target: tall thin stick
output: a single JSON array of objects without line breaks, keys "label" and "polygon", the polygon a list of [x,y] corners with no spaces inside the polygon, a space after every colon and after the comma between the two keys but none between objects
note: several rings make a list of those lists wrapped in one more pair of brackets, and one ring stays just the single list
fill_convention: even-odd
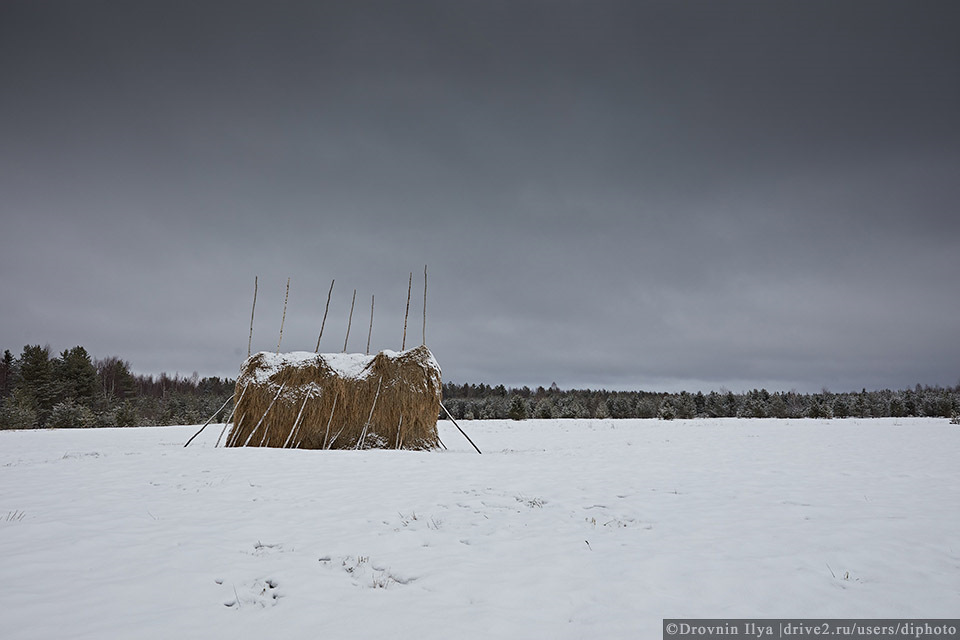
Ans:
[{"label": "tall thin stick", "polygon": [[427,314],[426,310],[427,296],[427,265],[425,265],[424,270],[424,291],[423,314],[423,330],[422,345],[426,345],[425,336],[425,331]]},{"label": "tall thin stick", "polygon": [[257,293],[258,278],[259,277],[255,276],[255,288],[253,300],[253,304],[251,313],[250,330],[249,338],[248,343],[248,359],[251,354],[252,340],[255,308]]},{"label": "tall thin stick", "polygon": [[282,448],[286,448],[290,442],[299,424],[306,405],[311,395],[312,389],[308,389],[308,391],[303,402],[300,410],[291,428],[287,438],[284,443]]},{"label": "tall thin stick", "polygon": [[243,446],[248,446],[253,436],[259,429],[266,417],[272,407],[281,394],[286,383],[282,383],[277,393],[268,406],[260,420],[251,432]]},{"label": "tall thin stick", "polygon": [[185,443],[184,448],[185,448],[200,434],[227,405],[234,397],[234,394],[231,395],[216,412],[212,415],[210,417],[198,431]]},{"label": "tall thin stick", "polygon": [[348,326],[344,344],[343,353],[346,353],[350,330],[352,323],[352,318],[356,297],[356,289],[354,289],[350,313],[348,321]]},{"label": "tall thin stick", "polygon": [[231,429],[224,443],[225,448],[235,446],[239,439],[239,428],[246,416],[246,413],[243,413],[238,420],[235,421],[233,429]]},{"label": "tall thin stick", "polygon": [[376,394],[369,414],[368,419],[363,428],[355,448],[359,449],[366,437],[372,419],[372,415],[376,406],[378,400],[382,382],[382,375],[379,379]]},{"label": "tall thin stick", "polygon": [[219,446],[220,442],[230,423],[236,414],[237,408],[241,402],[247,389],[249,386],[249,382],[247,382],[241,392],[240,396],[235,403],[230,415],[227,419],[215,445],[215,448]]},{"label": "tall thin stick", "polygon": [[395,448],[399,450],[402,445],[401,431],[402,425],[403,415],[401,414],[399,419],[397,435],[396,444]]},{"label": "tall thin stick", "polygon": [[371,301],[370,324],[368,334],[368,339],[367,343],[366,354],[369,355],[370,351],[370,346],[372,334],[373,319],[374,313],[374,308],[375,296],[372,294]]},{"label": "tall thin stick", "polygon": [[320,340],[322,336],[323,331],[329,308],[332,292],[334,286],[335,278],[331,283],[326,304],[325,311],[315,351],[315,353],[319,353]]},{"label": "tall thin stick", "polygon": [[329,444],[324,448],[329,449],[330,449],[335,441],[338,439],[339,435],[341,435],[343,431],[347,425],[345,423],[329,442]]},{"label": "tall thin stick", "polygon": [[[337,410],[337,400],[340,396],[339,390],[333,398],[333,407],[330,411],[330,418],[327,422],[327,432],[323,436],[323,448],[328,450],[332,444],[333,446],[333,440],[336,440],[339,433],[331,440],[329,446],[327,443],[327,438],[330,437],[330,423],[333,422],[333,412]],[[343,427],[341,427],[339,431],[343,431]]]},{"label": "tall thin stick", "polygon": [[289,293],[290,283],[290,279],[288,276],[283,312],[282,320],[280,329],[280,333],[278,343],[277,354],[281,353],[280,352],[280,346],[282,341],[283,329],[285,321],[285,317],[287,308],[287,304]]},{"label": "tall thin stick", "polygon": [[[239,420],[235,423],[235,427],[227,437],[226,441],[224,442],[224,446],[227,447],[231,446],[231,442],[234,442],[237,438],[236,434],[239,432],[239,428],[242,424],[246,414],[245,413],[241,415]],[[229,423],[226,423],[219,437],[223,436]],[[218,438],[217,446],[219,446],[220,439]]]},{"label": "tall thin stick", "polygon": [[401,349],[401,351],[405,350],[405,343],[410,303],[412,286],[412,272],[410,272],[408,286],[408,295],[407,299],[404,323],[403,338]]},{"label": "tall thin stick", "polygon": [[439,404],[447,416],[456,427],[461,433],[470,443],[480,455],[481,452],[474,442],[470,439],[468,435],[462,430],[453,417],[443,404]]},{"label": "tall thin stick", "polygon": [[339,391],[335,395],[330,416],[330,417],[326,426],[326,430],[324,440],[322,447],[324,449],[328,449],[327,442],[329,435],[330,428],[336,407]]}]

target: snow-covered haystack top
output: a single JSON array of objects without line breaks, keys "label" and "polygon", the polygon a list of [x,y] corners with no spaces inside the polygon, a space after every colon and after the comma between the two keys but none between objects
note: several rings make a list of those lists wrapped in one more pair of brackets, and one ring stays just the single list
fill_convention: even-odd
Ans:
[{"label": "snow-covered haystack top", "polygon": [[359,354],[320,354],[301,352],[278,354],[262,352],[247,358],[237,379],[235,423],[226,446],[259,446],[319,449],[385,448],[432,449],[439,445],[436,426],[442,391],[440,368],[427,346],[404,351],[382,351],[374,356]]}]

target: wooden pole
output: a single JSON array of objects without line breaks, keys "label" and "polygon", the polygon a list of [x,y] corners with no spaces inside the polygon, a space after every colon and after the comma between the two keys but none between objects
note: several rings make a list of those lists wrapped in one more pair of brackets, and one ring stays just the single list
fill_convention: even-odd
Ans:
[{"label": "wooden pole", "polygon": [[427,314],[426,310],[427,296],[427,265],[425,265],[424,270],[424,292],[423,315],[423,330],[422,345],[426,345],[425,336],[425,331]]},{"label": "wooden pole", "polygon": [[408,295],[407,299],[404,323],[403,338],[402,342],[401,351],[405,350],[405,343],[410,303],[412,286],[412,271],[410,274],[408,284]]},{"label": "wooden pole", "polygon": [[[220,440],[226,432],[231,420],[237,415],[237,408],[243,400],[243,396],[247,392],[247,388],[251,384],[248,382],[243,386],[243,390],[240,392],[240,396],[233,404],[233,409],[227,417],[227,421],[223,423],[223,428],[220,432],[220,436],[217,440],[217,443],[212,447],[215,449],[220,446]],[[233,395],[237,395],[235,391]]]},{"label": "wooden pole", "polygon": [[[344,423],[339,430],[329,442],[325,447],[327,449],[331,448],[334,442],[338,439],[339,435],[341,435],[343,431],[348,424]],[[332,409],[330,421],[333,416],[333,411]],[[329,423],[328,428],[329,430]],[[336,396],[335,399],[336,402]]]},{"label": "wooden pole", "polygon": [[310,397],[312,389],[308,389],[308,390],[299,412],[282,447],[282,448],[286,448],[291,441],[297,428],[298,427],[306,405]]},{"label": "wooden pole", "polygon": [[328,296],[326,304],[325,311],[315,351],[315,353],[319,353],[320,339],[321,339],[326,320],[331,298],[333,287],[334,287],[335,279],[330,282],[331,284],[328,292]]},{"label": "wooden pole", "polygon": [[246,416],[246,413],[242,413],[239,420],[235,421],[234,426],[228,434],[224,444],[225,447],[239,446],[240,432],[240,428]]},{"label": "wooden pole", "polygon": [[355,449],[359,450],[365,439],[372,419],[372,415],[376,406],[378,400],[382,382],[382,375],[378,381],[378,385],[376,393],[367,421],[362,430]]},{"label": "wooden pole", "polygon": [[288,277],[287,285],[282,318],[278,343],[277,354],[281,353],[280,352],[280,346],[282,341],[283,329],[285,321],[290,284],[290,278]]},{"label": "wooden pole", "polygon": [[474,442],[470,439],[468,435],[461,429],[445,406],[441,403],[440,405],[443,410],[447,416],[456,427],[461,433],[470,443],[480,455],[481,452]]},{"label": "wooden pole", "polygon": [[346,353],[350,330],[352,323],[352,318],[356,297],[356,289],[354,289],[350,313],[348,321],[348,326],[343,349],[343,353]]},{"label": "wooden pole", "polygon": [[184,448],[185,448],[200,434],[227,405],[234,397],[234,394],[231,395],[216,412],[212,415],[210,417],[198,431],[185,443]]},{"label": "wooden pole", "polygon": [[228,426],[235,416],[237,408],[242,401],[246,391],[249,386],[249,382],[247,382],[241,392],[240,396],[237,400],[227,420],[215,445],[215,448],[219,447],[220,442]]},{"label": "wooden pole", "polygon": [[243,446],[248,446],[253,436],[259,429],[273,405],[280,396],[286,384],[282,383],[279,388],[277,393],[268,406],[260,420],[257,424],[254,429],[248,437]]},{"label": "wooden pole", "polygon": [[369,324],[368,338],[366,350],[366,355],[369,355],[370,351],[370,346],[372,334],[372,329],[374,313],[374,307],[375,297],[376,296],[372,295],[371,300],[370,325]]},{"label": "wooden pole", "polygon": [[257,293],[257,285],[258,279],[255,275],[255,288],[253,300],[253,305],[251,315],[250,327],[250,331],[248,343],[248,359],[251,355],[252,338],[253,332],[254,316]]},{"label": "wooden pole", "polygon": [[337,402],[339,393],[338,391],[335,395],[330,416],[327,423],[325,435],[322,447],[324,450],[328,449],[327,440],[328,440],[330,428],[336,407]]},{"label": "wooden pole", "polygon": [[[237,422],[235,423],[235,427],[227,437],[226,441],[224,441],[224,446],[227,447],[236,439],[235,435],[237,432],[245,417],[245,414],[242,414]],[[220,437],[222,438],[229,424],[227,422],[221,432]],[[218,437],[217,446],[219,446],[220,439]]]}]

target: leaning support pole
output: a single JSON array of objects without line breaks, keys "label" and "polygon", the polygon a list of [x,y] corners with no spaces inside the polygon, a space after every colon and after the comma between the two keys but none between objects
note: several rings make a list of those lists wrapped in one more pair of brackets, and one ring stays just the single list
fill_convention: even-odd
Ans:
[{"label": "leaning support pole", "polygon": [[335,279],[331,281],[331,284],[328,292],[328,296],[325,308],[325,310],[315,351],[315,353],[319,353],[320,340],[321,340],[329,308],[333,287],[334,287]]},{"label": "leaning support pole", "polygon": [[376,406],[379,397],[382,381],[382,375],[379,379],[376,394],[369,414],[368,419],[363,428],[357,443],[355,449],[359,449],[366,437],[372,419],[372,415]]},{"label": "leaning support pole", "polygon": [[282,448],[286,448],[291,441],[297,428],[299,425],[306,405],[310,397],[312,389],[309,389],[305,397],[300,410],[282,447]]},{"label": "leaning support pole", "polygon": [[326,430],[322,447],[325,450],[329,448],[327,442],[329,436],[330,428],[336,407],[337,402],[339,394],[337,391],[334,398],[330,416],[328,422],[326,426]]},{"label": "leaning support pole", "polygon": [[482,453],[476,445],[462,429],[461,429],[445,406],[441,403],[440,405],[444,412],[454,425],[461,433],[470,443],[478,453],[478,454]]},{"label": "leaning support pole", "polygon": [[[229,434],[224,442],[224,446],[228,447],[232,441],[236,440],[235,433],[239,429],[242,424],[246,414],[244,412],[240,417],[235,424],[235,429],[231,431],[230,436]],[[215,448],[219,446],[220,440],[223,436],[226,430],[230,423],[226,423],[220,435],[216,444]]]},{"label": "leaning support pole", "polygon": [[290,278],[288,277],[286,288],[286,293],[285,298],[282,318],[278,343],[277,354],[281,353],[280,352],[280,346],[282,341],[283,329],[285,321],[290,284]]},{"label": "leaning support pole", "polygon": [[346,353],[349,338],[350,330],[352,323],[352,317],[354,309],[356,297],[356,289],[354,289],[350,312],[348,320],[348,326],[343,349],[343,353]]},{"label": "leaning support pole", "polygon": [[248,359],[251,355],[252,339],[253,332],[254,316],[257,293],[258,276],[255,276],[255,286],[252,309],[251,313],[250,330],[248,342]]},{"label": "leaning support pole", "polygon": [[210,417],[198,431],[185,443],[184,448],[185,448],[200,434],[227,405],[234,397],[235,394],[231,394],[231,395],[216,412],[212,415]]},{"label": "leaning support pole", "polygon": [[251,432],[243,446],[248,446],[251,440],[262,424],[274,404],[281,394],[286,384],[282,383],[275,396],[268,406],[260,420]]}]

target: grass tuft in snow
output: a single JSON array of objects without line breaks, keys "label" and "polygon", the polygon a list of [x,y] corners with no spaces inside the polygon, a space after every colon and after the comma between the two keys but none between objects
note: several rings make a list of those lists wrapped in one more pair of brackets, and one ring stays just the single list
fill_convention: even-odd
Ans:
[{"label": "grass tuft in snow", "polygon": [[532,498],[528,498],[521,494],[515,497],[516,501],[521,503],[530,508],[542,508],[546,502],[545,500],[536,497]]},{"label": "grass tuft in snow", "polygon": [[372,580],[372,588],[381,588],[386,589],[392,584],[398,583],[387,571],[379,571],[374,574]]}]

